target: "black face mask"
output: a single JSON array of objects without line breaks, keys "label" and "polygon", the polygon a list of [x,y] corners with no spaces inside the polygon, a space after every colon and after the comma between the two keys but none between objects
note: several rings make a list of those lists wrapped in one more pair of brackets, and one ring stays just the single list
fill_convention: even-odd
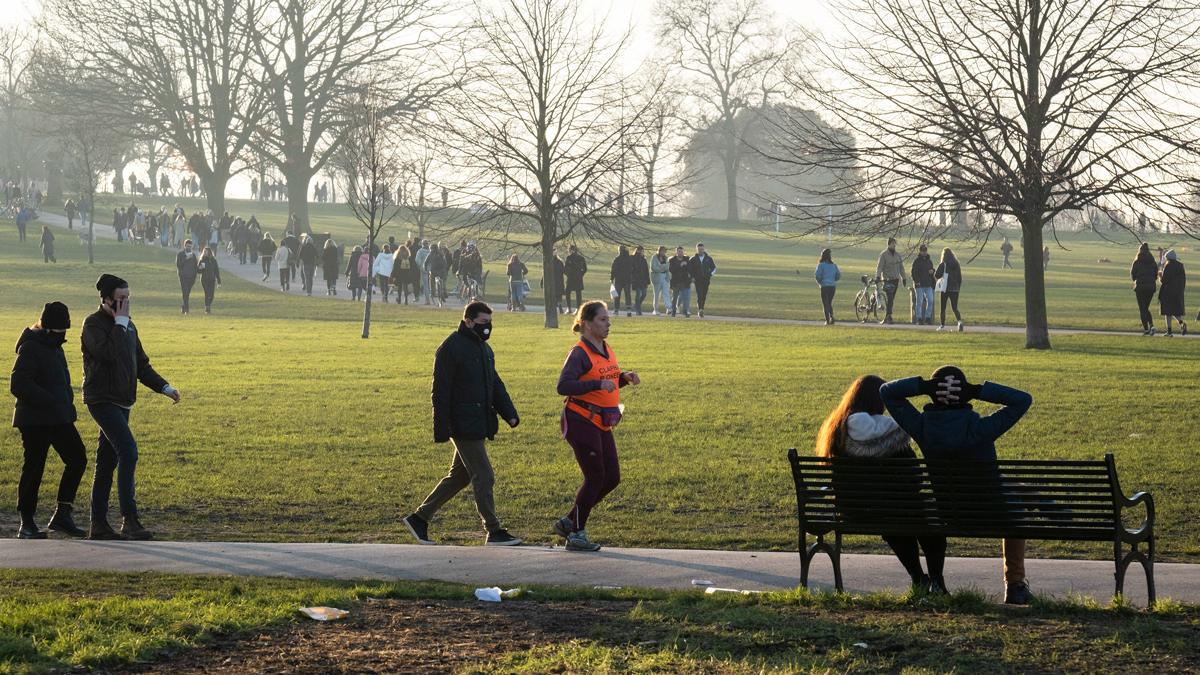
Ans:
[{"label": "black face mask", "polygon": [[471,328],[474,333],[483,341],[487,341],[489,338],[492,331],[492,327],[491,323],[482,324],[476,323]]}]

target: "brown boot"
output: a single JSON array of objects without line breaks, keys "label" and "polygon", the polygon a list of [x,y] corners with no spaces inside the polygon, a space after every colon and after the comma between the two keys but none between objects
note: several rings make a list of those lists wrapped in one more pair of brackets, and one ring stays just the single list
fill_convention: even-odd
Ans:
[{"label": "brown boot", "polygon": [[47,529],[65,534],[72,537],[84,538],[88,533],[76,525],[72,517],[73,505],[65,502],[59,502],[48,524]]},{"label": "brown boot", "polygon": [[141,541],[152,540],[153,534],[142,526],[136,513],[124,517],[121,528],[121,535],[125,538],[130,540]]},{"label": "brown boot", "polygon": [[101,517],[93,516],[91,521],[87,538],[90,540],[121,540],[125,538],[113,530],[105,517]]}]

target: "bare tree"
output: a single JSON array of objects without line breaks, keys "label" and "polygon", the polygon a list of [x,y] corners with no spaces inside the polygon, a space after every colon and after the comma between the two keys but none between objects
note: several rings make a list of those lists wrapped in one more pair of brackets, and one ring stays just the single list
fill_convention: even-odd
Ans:
[{"label": "bare tree", "polygon": [[[226,187],[265,111],[265,93],[255,77],[252,56],[257,36],[245,29],[263,20],[262,0],[46,0],[47,24],[52,41],[77,64],[75,69],[86,76],[79,80],[59,83],[65,94],[94,101],[99,119],[119,120],[137,128],[143,139],[159,139],[171,146],[198,177],[213,213],[223,212]],[[96,91],[82,91],[83,86],[97,87]]]},{"label": "bare tree", "polygon": [[971,237],[984,241],[1002,217],[1017,221],[1023,233],[1027,348],[1050,348],[1042,261],[1043,230],[1062,214],[1093,209],[1111,213],[1141,213],[1149,209],[1194,234],[1200,230],[1188,222],[1200,158],[1200,110],[1194,96],[1200,58],[1200,9],[1184,0],[1013,0],[1005,3],[982,0],[847,0],[842,10],[848,36],[843,43],[828,46],[815,68],[834,73],[819,87],[815,76],[803,76],[820,111],[852,134],[849,141],[798,123],[779,131],[791,140],[791,152],[781,154],[802,170],[815,165],[854,169],[843,172],[857,201],[838,226],[844,233],[864,235],[896,229],[898,220],[921,220],[926,214],[977,210],[988,217],[951,219]]},{"label": "bare tree", "polygon": [[454,81],[441,60],[440,42],[448,35],[435,24],[443,9],[437,0],[268,0],[270,21],[247,26],[259,36],[253,42],[253,51],[270,103],[270,116],[255,138],[262,155],[275,161],[286,182],[290,210],[305,231],[310,231],[308,212],[309,183],[338,151],[353,129],[352,98],[346,99],[353,78],[363,73],[386,70],[390,73],[385,115],[422,110]]},{"label": "bare tree", "polygon": [[337,162],[347,178],[348,188],[346,198],[348,206],[355,217],[367,230],[367,247],[363,254],[370,259],[362,333],[363,340],[369,337],[372,304],[374,260],[371,256],[380,233],[400,214],[401,205],[395,198],[393,187],[398,183],[402,161],[396,149],[396,128],[398,123],[394,116],[386,114],[391,103],[379,98],[378,91],[365,86],[359,104],[350,117],[351,124],[337,155]]},{"label": "bare tree", "polygon": [[556,245],[568,239],[585,238],[609,242],[628,242],[644,230],[620,208],[627,196],[641,191],[641,181],[624,180],[626,152],[644,121],[651,97],[635,102],[627,92],[627,79],[620,71],[620,56],[629,35],[608,42],[601,24],[587,29],[575,0],[505,0],[497,3],[476,3],[476,27],[469,41],[478,48],[472,56],[478,67],[476,76],[442,114],[453,167],[462,178],[458,192],[473,201],[470,227],[510,248],[532,238],[543,262],[546,328],[558,327],[557,299],[562,291],[553,272]]},{"label": "bare tree", "polygon": [[743,155],[747,152],[744,137],[746,127],[755,121],[754,111],[763,110],[784,93],[783,67],[792,51],[759,0],[661,0],[656,8],[659,39],[663,46],[672,50],[671,62],[684,78],[679,87],[690,94],[686,99],[687,109],[694,111],[688,122],[693,132],[710,128],[717,131],[719,140],[714,149],[719,158],[725,179],[727,207],[726,221],[740,223],[739,172]]},{"label": "bare tree", "polygon": [[434,171],[442,151],[432,134],[416,132],[407,134],[399,141],[402,148],[401,173],[397,191],[397,200],[409,212],[417,227],[417,240],[424,239],[426,227],[432,213],[440,209],[434,202],[434,191],[440,186],[435,182]]},{"label": "bare tree", "polygon": [[24,27],[0,27],[0,118],[8,132],[0,135],[0,174],[11,180],[21,180],[29,176],[33,168],[45,154],[45,139],[29,131],[36,124],[35,115],[28,100],[32,79],[32,70],[38,55],[38,36]]},{"label": "bare tree", "polygon": [[646,112],[641,121],[643,128],[638,130],[628,147],[634,162],[641,170],[644,182],[643,190],[646,203],[645,217],[654,219],[660,197],[659,192],[659,182],[666,183],[688,182],[677,177],[675,181],[664,181],[662,171],[665,164],[678,155],[681,148],[680,126],[681,105],[684,95],[681,90],[670,86],[671,76],[665,67],[649,67],[635,80],[633,97],[635,101],[646,98]]}]

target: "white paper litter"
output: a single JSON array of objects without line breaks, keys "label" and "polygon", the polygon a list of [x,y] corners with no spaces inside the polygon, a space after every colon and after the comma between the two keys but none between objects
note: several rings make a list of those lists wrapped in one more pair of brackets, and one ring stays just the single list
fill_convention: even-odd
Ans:
[{"label": "white paper litter", "polygon": [[324,621],[338,620],[344,618],[350,614],[350,611],[335,608],[334,607],[308,607],[300,608],[300,612],[313,620]]},{"label": "white paper litter", "polygon": [[485,587],[475,589],[475,597],[481,601],[490,602],[501,602],[502,598],[511,599],[521,596],[521,588],[516,588],[503,590],[498,587]]},{"label": "white paper litter", "polygon": [[700,579],[692,579],[691,584],[695,586],[714,586],[716,583],[710,580]]},{"label": "white paper litter", "polygon": [[745,595],[760,594],[764,591],[754,590],[744,590],[728,588],[710,587],[705,590],[705,595],[710,595],[722,593],[738,594]]}]

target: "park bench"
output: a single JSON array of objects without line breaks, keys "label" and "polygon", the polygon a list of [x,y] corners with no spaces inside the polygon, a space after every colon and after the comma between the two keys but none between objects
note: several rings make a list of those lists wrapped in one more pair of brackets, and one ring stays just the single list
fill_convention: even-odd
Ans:
[{"label": "park bench", "polygon": [[[842,535],[936,535],[965,538],[1002,538],[1112,542],[1115,565],[1116,594],[1122,593],[1127,567],[1138,561],[1146,573],[1149,604],[1155,601],[1153,566],[1155,551],[1153,498],[1144,491],[1127,498],[1120,487],[1112,453],[1100,461],[1016,460],[980,461],[909,458],[883,459],[801,457],[793,448],[788,453],[797,494],[802,585],[807,588],[811,560],[822,551],[831,557],[836,590],[843,591],[840,559]],[[1145,519],[1136,529],[1126,528],[1122,519],[1125,508],[1145,506]]]}]

